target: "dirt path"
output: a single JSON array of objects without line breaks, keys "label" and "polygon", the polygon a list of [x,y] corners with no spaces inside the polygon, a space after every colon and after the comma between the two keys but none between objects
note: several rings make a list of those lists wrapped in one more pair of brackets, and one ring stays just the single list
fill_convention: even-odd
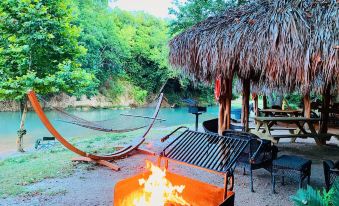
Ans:
[{"label": "dirt path", "polygon": [[[78,205],[113,205],[113,190],[114,186],[118,181],[138,173],[144,171],[145,159],[149,159],[155,162],[155,158],[146,155],[137,154],[126,159],[119,160],[117,163],[121,167],[121,171],[115,172],[101,166],[77,164],[74,165],[76,171],[72,176],[65,178],[48,179],[38,183],[29,186],[30,194],[25,196],[4,199],[0,200],[0,205]],[[290,201],[290,196],[296,193],[298,183],[287,181],[285,187],[278,183],[276,189],[278,194],[271,195],[271,179],[270,174],[266,171],[261,169],[254,172],[254,185],[255,193],[251,193],[249,187],[249,176],[244,176],[240,170],[235,172],[235,179],[236,205],[256,205],[260,206],[279,205],[283,206],[292,205]],[[279,155],[288,154],[300,155],[313,160],[312,168],[311,185],[313,186],[320,187],[324,185],[322,162],[323,159],[339,159],[339,148],[335,146],[325,146],[321,147],[317,146],[313,143],[298,143],[294,144],[282,143],[278,145],[280,150]],[[170,164],[170,170],[176,173],[192,177],[213,184],[222,186],[224,180],[219,176],[210,174],[196,169]],[[154,151],[159,151],[164,145],[153,143],[151,147]]]}]

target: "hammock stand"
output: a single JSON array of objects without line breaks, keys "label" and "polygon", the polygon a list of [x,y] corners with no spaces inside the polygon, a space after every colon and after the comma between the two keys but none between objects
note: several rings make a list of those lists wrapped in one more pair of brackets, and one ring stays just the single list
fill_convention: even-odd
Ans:
[{"label": "hammock stand", "polygon": [[152,117],[152,121],[146,129],[142,136],[136,139],[135,141],[128,145],[123,147],[116,147],[120,149],[112,154],[103,155],[103,156],[87,153],[79,149],[66,140],[54,127],[49,120],[43,110],[34,91],[30,90],[27,94],[33,108],[36,113],[44,125],[51,134],[63,145],[68,149],[73,152],[77,154],[82,157],[73,158],[72,161],[90,162],[94,162],[98,164],[106,166],[115,171],[119,171],[120,167],[114,163],[108,162],[113,160],[120,159],[126,156],[135,151],[146,154],[155,155],[155,153],[146,149],[140,148],[140,147],[144,142],[147,135],[153,126],[155,122],[158,115],[163,98],[163,94],[161,93],[154,113]]}]

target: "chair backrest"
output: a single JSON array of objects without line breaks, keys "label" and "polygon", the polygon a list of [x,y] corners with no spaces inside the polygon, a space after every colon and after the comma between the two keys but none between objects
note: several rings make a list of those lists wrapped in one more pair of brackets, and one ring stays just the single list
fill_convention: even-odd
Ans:
[{"label": "chair backrest", "polygon": [[[205,121],[202,124],[203,128],[206,133],[213,134],[218,134],[218,118],[214,119],[213,119]],[[244,127],[232,124],[230,126],[230,130],[234,130],[243,131],[244,129]]]},{"label": "chair backrest", "polygon": [[206,133],[218,134],[218,118],[214,119],[213,119],[205,121],[202,124],[203,128]]},{"label": "chair backrest", "polygon": [[263,140],[254,134],[250,133],[237,131],[228,130],[224,132],[223,131],[223,135],[233,134],[237,136],[238,138],[242,138],[249,139],[250,141],[249,145],[247,147],[242,153],[244,155],[248,155],[250,160],[253,162],[259,163],[263,161],[265,161],[269,159],[275,159],[277,156],[277,148],[274,146],[272,146],[271,141],[267,140]]},{"label": "chair backrest", "polygon": [[331,170],[334,166],[334,165],[333,161],[329,160],[325,160],[324,162],[323,160],[323,166],[325,181],[326,188],[328,191],[331,185],[330,176],[330,168]]}]

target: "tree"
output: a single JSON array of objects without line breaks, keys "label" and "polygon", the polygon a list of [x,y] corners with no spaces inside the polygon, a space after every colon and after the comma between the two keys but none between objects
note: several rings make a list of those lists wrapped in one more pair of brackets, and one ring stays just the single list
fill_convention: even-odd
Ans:
[{"label": "tree", "polygon": [[0,100],[13,99],[20,102],[21,110],[21,117],[20,128],[18,132],[17,149],[22,152],[24,151],[22,145],[23,137],[26,132],[24,128],[24,124],[27,110],[27,103],[26,92],[31,89],[35,90],[38,94],[49,94],[63,91],[78,96],[85,93],[88,95],[95,91],[97,84],[94,75],[83,70],[77,60],[82,55],[86,52],[86,49],[78,44],[78,40],[80,29],[73,24],[74,16],[74,8],[71,0],[2,0],[0,3],[0,60]]},{"label": "tree", "polygon": [[119,10],[120,9],[116,9],[112,12],[115,17],[115,24],[119,27],[119,32],[124,42],[127,42],[129,52],[126,60],[124,64],[124,70],[131,80],[133,84],[152,94],[158,92],[159,88],[165,83],[168,78],[169,73],[168,56],[168,39],[169,41],[167,23],[160,19],[142,12],[138,12],[132,13]]},{"label": "tree", "polygon": [[111,9],[107,5],[107,0],[78,0],[77,3],[79,11],[79,16],[76,22],[82,29],[82,31],[78,42],[85,47],[86,47],[87,51],[86,55],[82,56],[80,60],[84,68],[89,69],[94,72],[96,76],[103,85],[111,77],[123,73],[123,66],[129,54],[127,41],[124,41],[120,34],[119,29],[115,22],[114,16]]},{"label": "tree", "polygon": [[202,21],[211,16],[214,16],[219,14],[229,7],[239,5],[244,3],[247,1],[241,0],[188,0],[184,2],[180,0],[173,0],[173,7],[169,8],[169,13],[175,16],[176,18],[170,22],[170,31],[172,35],[179,33],[188,28]]}]

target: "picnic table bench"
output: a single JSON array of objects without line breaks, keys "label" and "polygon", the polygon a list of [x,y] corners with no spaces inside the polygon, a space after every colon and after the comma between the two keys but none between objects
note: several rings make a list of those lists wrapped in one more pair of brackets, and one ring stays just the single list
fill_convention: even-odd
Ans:
[{"label": "picnic table bench", "polygon": [[[256,126],[255,129],[251,129],[251,133],[255,134],[261,138],[270,140],[274,143],[278,143],[280,138],[292,138],[292,143],[297,138],[306,138],[310,137],[315,139],[316,143],[319,145],[323,144],[323,139],[329,139],[333,134],[321,134],[316,131],[314,124],[320,121],[320,118],[316,118],[294,117],[255,117]],[[290,126],[291,125],[295,127],[287,127],[283,128],[273,127],[276,123],[286,123]],[[288,130],[290,134],[271,134],[275,130]],[[305,124],[308,128],[308,130],[304,129]]]},{"label": "picnic table bench", "polygon": [[279,115],[288,116],[294,116],[296,117],[301,115],[302,114],[302,110],[298,109],[294,110],[289,110],[273,109],[263,109],[258,112],[263,113],[264,113],[265,116],[275,116]]}]

